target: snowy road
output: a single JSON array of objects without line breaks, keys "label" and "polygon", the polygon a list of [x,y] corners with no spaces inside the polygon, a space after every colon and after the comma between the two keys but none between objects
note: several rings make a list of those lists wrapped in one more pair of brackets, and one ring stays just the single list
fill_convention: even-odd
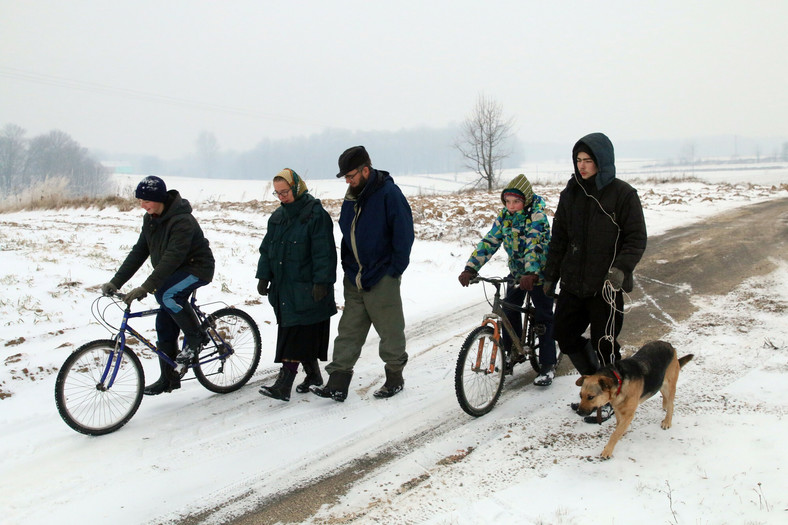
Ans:
[{"label": "snowy road", "polygon": [[[5,482],[0,498],[7,523],[149,523],[227,523],[246,514],[251,523],[321,521],[378,520],[397,509],[396,523],[424,522],[449,512],[446,523],[473,523],[474,509],[461,519],[452,514],[466,495],[503,500],[499,512],[515,509],[505,487],[524,476],[548,490],[565,490],[566,472],[596,454],[608,429],[581,427],[564,411],[577,392],[571,378],[560,378],[547,390],[531,386],[528,365],[520,365],[492,414],[475,420],[462,412],[454,398],[453,370],[460,343],[487,309],[480,288],[460,289],[455,277],[467,254],[467,243],[422,241],[403,284],[407,311],[420,313],[408,318],[409,361],[404,392],[388,400],[373,399],[372,392],[384,379],[373,332],[358,364],[349,398],[344,404],[296,393],[287,404],[259,396],[258,385],[273,381],[277,368],[272,362],[270,307],[253,300],[253,288],[245,283],[250,261],[235,254],[254,253],[256,237],[250,234],[264,219],[251,213],[246,226],[229,229],[214,243],[226,262],[206,300],[250,297],[236,304],[256,317],[267,343],[258,373],[247,387],[227,395],[212,394],[192,380],[176,393],[145,399],[133,420],[119,431],[96,439],[75,433],[60,420],[53,402],[54,376],[51,372],[71,350],[63,344],[84,342],[106,336],[95,324],[88,324],[86,307],[96,292],[89,286],[101,283],[128,246],[134,222],[125,214],[107,216],[97,225],[95,210],[60,214],[5,216],[5,223],[21,238],[4,254],[6,298],[0,304],[4,312],[5,365],[14,378],[10,396],[2,401],[3,444],[0,450],[0,476]],[[786,309],[779,285],[767,280],[741,291],[735,309],[723,304],[725,319],[704,318],[698,334],[681,324],[697,305],[698,294],[734,290],[751,274],[767,275],[785,259],[786,202],[784,197],[721,215],[719,238],[684,231],[682,247],[703,246],[695,255],[678,250],[658,252],[656,238],[641,267],[644,296],[635,294],[625,329],[652,323],[661,331],[678,330],[685,342],[733,326],[733,337],[698,343],[696,368],[686,370],[694,387],[680,386],[675,429],[668,435],[638,427],[643,439],[624,439],[618,448],[622,459],[604,464],[607,470],[627,468],[652,488],[652,481],[627,454],[652,464],[641,452],[644,442],[656,447],[696,437],[686,412],[693,409],[709,428],[715,428],[717,404],[708,390],[723,390],[722,377],[734,382],[753,361],[739,347],[762,344],[763,330],[748,307],[775,316]],[[758,415],[740,417],[741,424],[769,428],[775,436],[786,430],[778,393],[757,398]],[[759,443],[758,454],[747,458],[748,470],[768,481],[770,443]],[[723,488],[751,482],[748,476],[722,471],[717,478]],[[550,508],[542,500],[530,504],[540,516],[581,511]],[[760,217],[743,234],[734,227],[757,211]],[[744,400],[725,405],[743,415],[752,411]],[[143,355],[147,376],[155,374],[156,362]],[[732,446],[753,448],[744,432]],[[698,497],[712,506],[715,498],[705,492]],[[772,327],[770,336],[779,344],[783,336]],[[501,471],[501,458],[518,471]],[[707,279],[707,289],[694,281],[699,274]],[[658,404],[644,410],[644,425]],[[687,459],[707,465],[706,456]],[[764,356],[757,362],[779,367]],[[500,273],[501,266],[491,265],[490,274]],[[38,247],[59,246],[59,252]],[[749,515],[746,507],[735,516]],[[670,480],[677,490],[682,481]],[[632,332],[633,341],[644,334]]]}]

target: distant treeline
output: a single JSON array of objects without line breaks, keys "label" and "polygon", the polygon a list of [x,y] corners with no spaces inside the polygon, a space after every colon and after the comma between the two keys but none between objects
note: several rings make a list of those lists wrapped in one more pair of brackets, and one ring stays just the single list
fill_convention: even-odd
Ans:
[{"label": "distant treeline", "polygon": [[[175,161],[163,161],[151,157],[132,159],[133,168],[136,172],[235,179],[268,179],[285,167],[291,168],[306,178],[321,179],[334,177],[337,172],[337,160],[342,151],[354,145],[364,145],[370,154],[373,167],[389,171],[395,175],[405,175],[433,173],[452,173],[464,170],[459,154],[453,146],[458,129],[448,127],[439,129],[421,128],[393,131],[361,131],[329,130],[309,136],[286,139],[264,139],[252,150],[241,152],[220,150],[216,141],[203,135],[198,141],[195,155]],[[519,167],[524,159],[522,147],[516,139],[512,139],[508,149],[512,152],[501,167]]]},{"label": "distant treeline", "polygon": [[106,190],[108,172],[98,161],[91,157],[88,151],[64,132],[55,130],[48,133],[30,138],[25,137],[26,131],[16,124],[6,124],[0,132],[0,197],[20,195],[34,187],[57,187],[59,192],[64,192],[70,197],[102,195]]},{"label": "distant treeline", "polygon": [[[390,171],[394,175],[407,175],[466,172],[458,151],[453,146],[459,132],[457,127],[404,129],[396,131],[350,131],[333,129],[309,136],[286,139],[263,139],[252,150],[240,152],[221,149],[219,142],[211,133],[203,132],[195,145],[195,154],[176,160],[164,160],[149,156],[127,156],[121,160],[129,162],[129,169],[136,173],[235,179],[268,179],[284,167],[293,169],[307,178],[317,179],[334,177],[336,171],[338,155],[348,147],[361,144],[369,150],[374,167]],[[662,163],[696,164],[706,158],[735,160],[743,157],[754,158],[760,161],[773,160],[788,161],[788,145],[783,138],[754,138],[731,136],[718,136],[688,139],[636,140],[616,137],[615,144],[617,158],[653,159]],[[501,167],[505,169],[522,167],[526,162],[547,161],[567,162],[567,170],[571,172],[571,150],[573,143],[524,142],[513,136],[506,147],[510,153]]]}]

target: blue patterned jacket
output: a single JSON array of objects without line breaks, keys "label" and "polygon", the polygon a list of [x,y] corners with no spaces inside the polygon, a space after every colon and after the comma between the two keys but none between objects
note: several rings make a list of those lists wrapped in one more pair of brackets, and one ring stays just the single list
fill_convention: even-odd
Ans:
[{"label": "blue patterned jacket", "polygon": [[497,216],[490,230],[482,239],[467,262],[466,267],[478,272],[483,265],[492,258],[502,244],[508,255],[508,266],[512,275],[517,278],[527,274],[537,274],[539,283],[543,282],[543,270],[546,261],[548,245],[550,241],[550,227],[545,210],[545,203],[542,197],[534,195],[531,205],[513,214],[504,207]]}]

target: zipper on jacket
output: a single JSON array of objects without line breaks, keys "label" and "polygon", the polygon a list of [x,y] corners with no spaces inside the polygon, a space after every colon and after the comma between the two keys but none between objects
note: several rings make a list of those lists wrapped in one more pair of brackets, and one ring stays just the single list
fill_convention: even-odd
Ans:
[{"label": "zipper on jacket", "polygon": [[355,283],[359,291],[364,289],[361,283],[363,266],[362,265],[358,253],[355,230],[356,228],[356,224],[361,212],[361,208],[356,201],[354,205],[354,217],[351,226],[350,233],[351,247],[359,268],[355,279]]}]

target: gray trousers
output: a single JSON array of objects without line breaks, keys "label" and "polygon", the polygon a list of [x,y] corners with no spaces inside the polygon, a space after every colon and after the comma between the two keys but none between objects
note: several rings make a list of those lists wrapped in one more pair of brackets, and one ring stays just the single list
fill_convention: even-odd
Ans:
[{"label": "gray trousers", "polygon": [[405,325],[400,290],[401,277],[385,276],[368,291],[360,290],[346,277],[343,281],[345,305],[338,327],[338,334],[334,341],[332,361],[326,367],[327,374],[337,371],[351,371],[359,358],[371,325],[380,336],[379,355],[390,371],[397,372],[403,369],[408,359],[406,351]]}]

